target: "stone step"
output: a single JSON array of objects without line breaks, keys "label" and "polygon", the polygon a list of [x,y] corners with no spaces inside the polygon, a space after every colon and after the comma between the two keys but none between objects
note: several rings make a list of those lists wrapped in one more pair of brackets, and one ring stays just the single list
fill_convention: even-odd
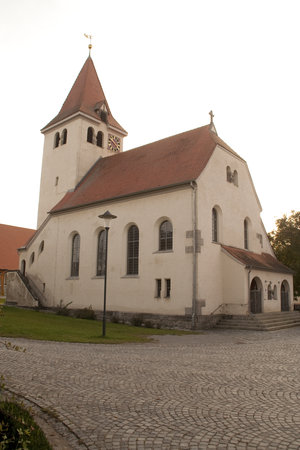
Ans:
[{"label": "stone step", "polygon": [[240,329],[250,330],[271,331],[287,328],[291,327],[300,326],[300,315],[298,312],[291,311],[287,312],[279,312],[269,313],[253,314],[245,316],[234,316],[224,317],[220,320],[216,326],[217,328]]}]

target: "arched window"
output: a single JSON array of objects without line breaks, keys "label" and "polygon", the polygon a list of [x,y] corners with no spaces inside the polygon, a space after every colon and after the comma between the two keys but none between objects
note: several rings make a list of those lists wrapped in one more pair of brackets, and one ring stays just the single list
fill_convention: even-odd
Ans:
[{"label": "arched window", "polygon": [[54,148],[57,148],[59,145],[60,137],[59,132],[56,132],[54,138]]},{"label": "arched window", "polygon": [[232,180],[231,170],[229,166],[228,165],[226,169],[226,173],[227,181],[229,182],[233,181]]},{"label": "arched window", "polygon": [[269,283],[268,286],[268,300],[272,300],[273,296],[273,292],[271,283]]},{"label": "arched window", "polygon": [[218,214],[216,208],[213,208],[212,211],[212,241],[214,242],[218,242]]},{"label": "arched window", "polygon": [[75,234],[73,237],[72,242],[72,251],[71,270],[71,277],[78,277],[79,275],[79,265],[80,245],[80,238],[79,234]]},{"label": "arched window", "polygon": [[43,252],[44,248],[44,240],[42,240],[39,246],[39,254]]},{"label": "arched window", "polygon": [[97,276],[101,276],[105,275],[106,245],[106,232],[107,231],[103,230],[99,232],[98,237],[97,258],[97,263],[96,274]]},{"label": "arched window", "polygon": [[173,230],[172,225],[170,221],[165,221],[160,225],[159,234],[159,250],[161,251],[168,250],[172,250],[173,246]]},{"label": "arched window", "polygon": [[61,139],[62,139],[61,145],[63,145],[67,143],[67,129],[65,129],[62,131],[62,135]]},{"label": "arched window", "polygon": [[33,253],[31,254],[29,262],[30,262],[30,265],[33,264],[35,257],[35,252],[31,252]]},{"label": "arched window", "polygon": [[138,274],[139,262],[139,231],[137,226],[133,225],[129,228],[128,232],[127,247],[127,274],[130,275],[136,275]]},{"label": "arched window", "polygon": [[91,127],[89,127],[87,131],[87,142],[92,143],[93,143],[94,131],[95,130]]},{"label": "arched window", "polygon": [[103,147],[103,133],[100,131],[98,131],[97,136],[96,142],[98,147]]},{"label": "arched window", "polygon": [[25,276],[26,272],[26,261],[23,259],[21,262],[21,274]]},{"label": "arched window", "polygon": [[246,218],[244,221],[244,247],[245,249],[249,249],[249,237],[248,235],[249,231],[248,222]]},{"label": "arched window", "polygon": [[236,186],[238,186],[238,173],[235,169],[232,176],[233,185],[234,184]]}]

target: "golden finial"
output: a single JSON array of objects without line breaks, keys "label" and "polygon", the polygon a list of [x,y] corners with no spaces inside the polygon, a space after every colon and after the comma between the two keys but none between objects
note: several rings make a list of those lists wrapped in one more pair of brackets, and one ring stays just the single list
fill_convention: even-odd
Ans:
[{"label": "golden finial", "polygon": [[91,56],[91,52],[92,46],[91,42],[92,38],[92,35],[88,35],[84,33],[84,36],[90,40],[90,44],[88,45],[89,51],[89,56]]}]

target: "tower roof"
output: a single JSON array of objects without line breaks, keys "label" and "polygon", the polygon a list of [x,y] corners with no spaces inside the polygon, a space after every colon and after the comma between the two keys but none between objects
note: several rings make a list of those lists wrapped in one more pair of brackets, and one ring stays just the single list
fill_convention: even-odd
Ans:
[{"label": "tower roof", "polygon": [[123,133],[128,134],[113,117],[106,99],[93,62],[91,57],[89,56],[85,62],[57,116],[48,123],[42,130],[43,131],[55,125],[61,121],[77,113],[83,113],[99,120],[100,119],[99,112],[101,106],[105,105],[107,112],[107,123],[121,131]]}]

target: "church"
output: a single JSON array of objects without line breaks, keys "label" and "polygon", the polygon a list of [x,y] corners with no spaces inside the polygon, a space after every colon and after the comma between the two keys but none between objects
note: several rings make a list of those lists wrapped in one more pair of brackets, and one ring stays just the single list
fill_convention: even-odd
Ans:
[{"label": "church", "polygon": [[[90,55],[83,66],[58,114],[41,130],[44,135],[44,144],[40,190],[37,231],[19,251],[20,261],[20,279],[24,278],[36,296],[25,298],[20,287],[22,283],[15,279],[9,296],[18,303],[33,306],[38,304],[51,308],[61,304],[69,304],[69,308],[90,308],[101,313],[103,306],[105,274],[107,268],[107,315],[123,319],[141,315],[162,324],[187,325],[194,329],[213,325],[221,314],[242,315],[291,310],[293,294],[292,272],[275,258],[260,216],[262,209],[245,160],[218,136],[212,114],[207,125],[123,152],[123,140],[128,133],[113,117]],[[105,222],[100,218],[108,210],[113,218],[109,225],[107,248]]]}]

